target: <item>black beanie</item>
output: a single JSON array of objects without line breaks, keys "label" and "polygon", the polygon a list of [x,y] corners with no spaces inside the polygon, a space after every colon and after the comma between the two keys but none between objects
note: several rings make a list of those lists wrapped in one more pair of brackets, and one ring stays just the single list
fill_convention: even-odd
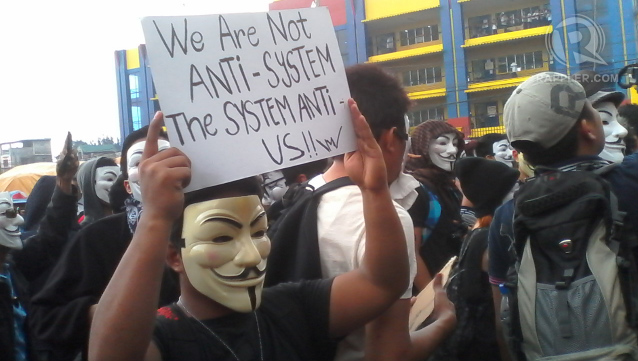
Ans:
[{"label": "black beanie", "polygon": [[493,160],[475,157],[462,158],[458,160],[455,167],[455,173],[460,182],[463,194],[473,203],[477,219],[487,215],[493,215],[496,209],[502,202],[506,195],[511,191],[519,176],[519,171],[510,167],[503,163]]}]

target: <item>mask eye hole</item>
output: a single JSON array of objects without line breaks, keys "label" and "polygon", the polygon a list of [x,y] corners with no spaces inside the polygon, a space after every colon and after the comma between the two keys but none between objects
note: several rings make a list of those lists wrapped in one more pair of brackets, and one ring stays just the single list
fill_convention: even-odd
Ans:
[{"label": "mask eye hole", "polygon": [[15,218],[17,215],[17,213],[15,209],[11,208],[9,209],[8,209],[4,212],[0,213],[0,215],[4,216],[7,218]]},{"label": "mask eye hole", "polygon": [[230,236],[218,236],[220,237],[216,237],[211,240],[215,243],[226,243],[231,241],[234,239]]},{"label": "mask eye hole", "polygon": [[254,238],[260,238],[264,237],[266,233],[264,232],[266,231],[261,230],[256,232],[251,235]]}]

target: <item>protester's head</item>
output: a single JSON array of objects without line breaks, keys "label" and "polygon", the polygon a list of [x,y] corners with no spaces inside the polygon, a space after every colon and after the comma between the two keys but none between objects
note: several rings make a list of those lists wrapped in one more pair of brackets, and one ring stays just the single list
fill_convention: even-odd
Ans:
[{"label": "protester's head", "polygon": [[21,249],[23,245],[20,236],[19,226],[23,224],[23,219],[14,208],[12,198],[10,192],[0,192],[0,247],[4,247],[10,249]]},{"label": "protester's head", "polygon": [[[143,151],[146,143],[146,139],[148,131],[148,125],[129,134],[123,142],[122,155],[120,166],[124,178],[123,183],[125,188],[128,193],[133,195],[133,198],[142,203],[142,197],[139,180],[139,171],[138,167],[141,160]],[[168,141],[166,132],[161,130],[157,148],[161,151],[171,147]]]},{"label": "protester's head", "polygon": [[418,125],[412,136],[412,141],[410,153],[410,158],[406,164],[406,169],[413,172],[418,169],[436,168],[447,172],[451,172],[457,159],[464,150],[465,143],[463,140],[464,134],[445,121],[428,121]]},{"label": "protester's head", "polygon": [[610,86],[609,82],[604,81],[606,77],[602,76],[596,72],[591,70],[583,70],[572,75],[572,78],[578,81],[584,87],[587,98],[595,109],[598,111],[602,121],[605,134],[605,145],[600,155],[603,159],[614,162],[621,162],[624,156],[625,144],[623,140],[627,134],[627,129],[620,124],[617,120],[618,114],[618,108],[624,100],[625,96],[622,92],[614,91],[604,91],[603,89]]},{"label": "protester's head", "polygon": [[475,149],[476,156],[479,157],[498,161],[512,167],[514,160],[512,149],[510,144],[505,134],[491,133],[484,135],[478,139],[476,148]]},{"label": "protester's head", "polygon": [[262,200],[262,204],[265,206],[269,206],[278,201],[282,199],[288,188],[282,171],[278,170],[267,172],[261,175],[262,181],[262,186],[264,193]]},{"label": "protester's head", "polygon": [[621,125],[627,129],[628,133],[624,140],[626,145],[626,149],[625,154],[630,154],[635,153],[638,149],[638,105],[634,104],[624,104],[618,108],[618,120],[621,124]]},{"label": "protester's head", "polygon": [[329,161],[328,159],[323,159],[281,169],[284,177],[286,185],[289,186],[295,183],[302,183],[324,172],[328,165]]},{"label": "protester's head", "polygon": [[172,268],[186,276],[186,283],[182,282],[182,292],[197,292],[232,310],[239,312],[251,312],[260,305],[267,260],[270,250],[270,240],[266,234],[267,222],[264,209],[260,201],[261,195],[261,186],[257,178],[247,178],[241,180],[192,192],[185,195],[185,206],[183,217],[176,222],[171,238],[174,249],[179,250],[179,256],[168,257]]},{"label": "protester's head", "polygon": [[495,210],[503,201],[505,197],[512,189],[519,177],[520,172],[500,162],[491,161],[485,158],[475,157],[461,158],[457,163],[454,171],[460,183],[462,191],[465,196],[473,204],[475,213],[477,218],[493,215]]},{"label": "protester's head", "polygon": [[585,91],[579,83],[562,74],[551,72],[545,72],[534,75],[516,88],[506,103],[504,110],[504,120],[508,138],[514,148],[525,154],[525,158],[531,166],[543,165],[547,166],[568,160],[579,155],[599,155],[605,144],[603,128],[600,116],[587,99]]},{"label": "protester's head", "polygon": [[84,201],[84,219],[83,224],[87,224],[104,217],[110,214],[109,191],[120,173],[119,168],[113,159],[105,157],[100,157],[88,161],[82,164],[79,169],[77,177],[79,189],[81,189]]},{"label": "protester's head", "polygon": [[382,150],[388,173],[388,181],[392,182],[397,179],[402,169],[408,136],[405,119],[405,115],[410,105],[410,100],[397,79],[375,64],[357,64],[346,69],[346,74],[352,98],[356,101],[359,109],[366,119],[374,136]]}]

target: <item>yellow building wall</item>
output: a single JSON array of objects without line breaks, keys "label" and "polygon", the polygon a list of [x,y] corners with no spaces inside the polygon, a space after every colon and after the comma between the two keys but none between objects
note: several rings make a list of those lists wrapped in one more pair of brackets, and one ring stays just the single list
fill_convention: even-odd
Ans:
[{"label": "yellow building wall", "polygon": [[365,0],[365,7],[366,19],[373,19],[387,17],[436,7],[440,6],[440,0],[392,0],[394,1],[386,0]]},{"label": "yellow building wall", "polygon": [[140,67],[139,52],[137,48],[134,49],[126,50],[126,60],[127,70],[139,68]]}]

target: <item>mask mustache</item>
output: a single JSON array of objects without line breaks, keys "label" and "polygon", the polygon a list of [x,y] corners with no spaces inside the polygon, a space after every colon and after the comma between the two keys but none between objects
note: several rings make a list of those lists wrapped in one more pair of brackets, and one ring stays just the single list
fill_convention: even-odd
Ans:
[{"label": "mask mustache", "polygon": [[224,280],[232,281],[236,281],[248,279],[249,276],[253,271],[255,275],[256,276],[251,278],[256,278],[261,277],[264,273],[265,275],[265,268],[264,270],[260,270],[256,267],[251,267],[249,268],[245,268],[240,274],[231,276],[223,275],[219,273],[214,270],[213,271],[218,277]]}]

